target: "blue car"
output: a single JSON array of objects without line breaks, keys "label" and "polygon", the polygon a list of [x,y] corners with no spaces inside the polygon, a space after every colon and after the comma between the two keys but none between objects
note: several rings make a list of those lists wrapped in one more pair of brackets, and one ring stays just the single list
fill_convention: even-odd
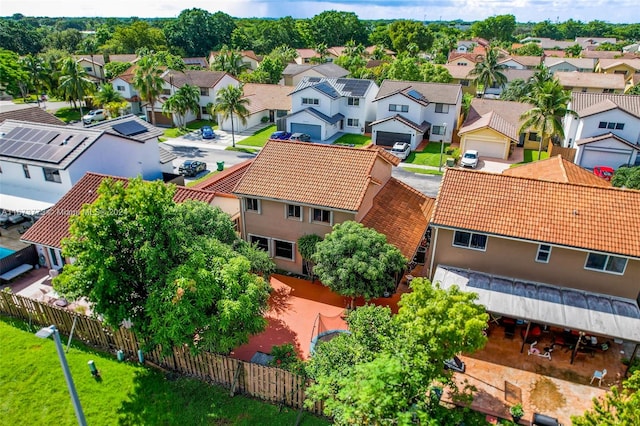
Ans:
[{"label": "blue car", "polygon": [[210,126],[203,126],[200,130],[202,138],[205,139],[213,139],[215,138],[215,134],[213,130]]},{"label": "blue car", "polygon": [[272,133],[270,137],[270,139],[283,140],[287,140],[291,137],[291,133],[283,131],[277,131],[273,133]]}]

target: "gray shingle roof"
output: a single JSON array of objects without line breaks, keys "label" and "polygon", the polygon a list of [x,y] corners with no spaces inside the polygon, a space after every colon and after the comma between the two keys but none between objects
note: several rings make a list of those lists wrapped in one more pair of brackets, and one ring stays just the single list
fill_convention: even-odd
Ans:
[{"label": "gray shingle roof", "polygon": [[381,85],[377,95],[374,101],[382,99],[397,93],[402,93],[406,94],[413,89],[421,94],[431,103],[456,104],[461,92],[461,85],[457,84],[433,83],[416,82],[410,81],[384,80]]},{"label": "gray shingle roof", "polygon": [[609,110],[613,108],[618,108],[630,114],[640,118],[640,95],[611,94],[599,93],[592,93],[572,92],[570,108],[578,113],[582,117],[588,116]]}]

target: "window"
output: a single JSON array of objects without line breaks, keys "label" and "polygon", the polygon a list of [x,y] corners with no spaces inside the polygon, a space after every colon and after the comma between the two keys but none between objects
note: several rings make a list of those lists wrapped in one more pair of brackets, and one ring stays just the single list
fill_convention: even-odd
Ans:
[{"label": "window", "polygon": [[48,181],[52,182],[61,183],[61,179],[59,170],[50,168],[43,168],[44,176],[45,180]]},{"label": "window", "polygon": [[257,248],[264,251],[268,252],[269,250],[269,240],[268,238],[254,235],[250,235],[249,238],[252,245],[257,244]]},{"label": "window", "polygon": [[302,211],[301,206],[297,205],[287,205],[286,208],[286,217],[291,219],[295,219],[302,220]]},{"label": "window", "polygon": [[168,96],[172,95],[171,94],[171,93],[170,89],[162,89],[162,94]]},{"label": "window", "polygon": [[449,105],[447,104],[436,103],[435,110],[436,113],[448,113],[449,111]]},{"label": "window", "polygon": [[348,119],[347,120],[347,126],[350,127],[359,127],[359,119],[354,119],[350,118]]},{"label": "window", "polygon": [[315,98],[302,98],[302,104],[305,105],[319,105],[319,99]]},{"label": "window", "polygon": [[260,203],[258,199],[254,198],[245,198],[245,211],[250,211],[258,213],[260,213]]},{"label": "window", "polygon": [[56,267],[60,266],[60,263],[57,256],[56,250],[52,248],[48,248],[49,252],[50,259],[52,264],[51,266]]},{"label": "window", "polygon": [[432,127],[432,134],[437,135],[444,135],[444,133],[446,128],[445,126],[441,126],[435,125],[433,126]]},{"label": "window", "polygon": [[330,224],[331,222],[331,212],[327,210],[315,208],[313,208],[313,215],[312,217],[314,222],[318,222]]},{"label": "window", "polygon": [[92,67],[88,66],[90,67],[84,67],[84,70],[88,73],[92,73],[93,70]]},{"label": "window", "polygon": [[627,262],[626,258],[596,253],[589,253],[586,260],[585,269],[589,269],[594,270],[616,274],[622,275],[625,270]]},{"label": "window", "polygon": [[409,106],[407,105],[390,104],[389,107],[389,111],[402,112],[408,112],[409,110]]},{"label": "window", "polygon": [[528,136],[528,140],[531,141],[539,141],[538,136],[536,132],[529,132]]},{"label": "window", "polygon": [[598,128],[603,129],[609,129],[624,130],[625,123],[608,122],[602,121],[600,122],[599,123]]},{"label": "window", "polygon": [[615,91],[614,89],[606,88],[604,90],[603,88],[603,93],[614,93]]},{"label": "window", "polygon": [[23,164],[22,167],[23,167],[23,171],[25,176],[25,178],[30,179],[30,173],[27,165],[25,164]]},{"label": "window", "polygon": [[199,89],[200,91],[200,95],[203,96],[208,96],[209,94],[209,88],[204,87],[200,87]]},{"label": "window", "polygon": [[203,114],[208,115],[210,112],[207,108],[206,106],[201,106],[201,114]]},{"label": "window", "polygon": [[293,261],[295,260],[294,255],[294,244],[290,242],[277,240],[273,239],[274,247],[274,257],[282,258]]},{"label": "window", "polygon": [[470,85],[470,81],[468,80],[461,80],[460,82],[461,86],[466,87],[468,87]]},{"label": "window", "polygon": [[349,97],[348,100],[348,105],[351,106],[359,106],[359,100],[361,99],[357,98]]},{"label": "window", "polygon": [[125,91],[125,87],[121,85],[117,85],[116,88],[117,91],[123,92]]},{"label": "window", "polygon": [[551,250],[551,246],[542,244],[540,244],[538,248],[537,254],[536,257],[536,262],[546,263],[550,262],[549,261]]},{"label": "window", "polygon": [[460,231],[455,231],[454,236],[453,245],[455,246],[473,249],[478,250],[485,250],[487,242],[487,235]]}]

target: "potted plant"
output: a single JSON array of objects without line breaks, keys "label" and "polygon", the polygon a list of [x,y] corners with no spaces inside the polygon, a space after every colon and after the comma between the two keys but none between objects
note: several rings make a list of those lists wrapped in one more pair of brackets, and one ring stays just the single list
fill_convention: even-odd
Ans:
[{"label": "potted plant", "polygon": [[510,413],[515,423],[519,423],[520,419],[524,416],[524,411],[521,403],[518,403],[510,407]]}]

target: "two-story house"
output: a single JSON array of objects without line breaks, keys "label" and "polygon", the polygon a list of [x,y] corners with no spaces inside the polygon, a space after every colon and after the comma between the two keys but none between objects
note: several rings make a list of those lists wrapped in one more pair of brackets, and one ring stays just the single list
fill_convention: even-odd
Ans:
[{"label": "two-story house", "polygon": [[[290,92],[292,88],[284,86],[272,84],[245,83],[242,87],[243,91],[243,98],[249,102],[245,105],[249,113],[245,118],[246,122],[244,124],[234,113],[233,122],[233,131],[240,132],[260,124],[263,120],[267,120],[272,123],[285,116],[292,111]],[[232,131],[231,117],[224,119],[221,115],[218,118],[219,129],[226,131]]]},{"label": "two-story house", "polygon": [[348,76],[349,72],[345,69],[331,62],[320,64],[288,64],[282,74],[283,78],[281,84],[288,86],[297,86],[305,77],[328,78],[344,78]]},{"label": "two-story house", "polygon": [[98,84],[105,80],[104,69],[105,62],[103,54],[96,54],[94,55],[74,55],[74,58],[76,61],[88,75],[94,83]]},{"label": "two-story house", "polygon": [[309,134],[314,141],[324,141],[339,132],[358,134],[363,134],[367,125],[375,119],[375,110],[372,103],[379,88],[373,80],[340,78],[336,79],[308,77],[302,80],[291,94],[292,108],[292,113],[286,117],[286,130],[293,133],[297,132]]},{"label": "two-story house", "polygon": [[554,76],[562,87],[566,90],[581,92],[598,93],[623,93],[626,86],[624,76],[617,74],[607,74],[596,72],[579,72],[573,71],[569,72],[559,71],[554,74]]},{"label": "two-story house", "polygon": [[634,77],[638,77],[640,74],[640,58],[627,59],[623,58],[616,58],[614,59],[600,59],[596,67],[596,71],[608,74],[622,75],[627,86],[633,85],[632,81]]},{"label": "two-story house", "polygon": [[548,57],[544,57],[544,65],[552,75],[553,74],[558,71],[563,72],[569,72],[573,71],[582,72],[593,72],[596,64],[596,59],[590,58],[570,58]]},{"label": "two-story house", "polygon": [[87,128],[6,120],[0,125],[0,209],[35,214],[52,206],[88,171],[130,177],[141,176],[148,180],[162,179],[160,156],[157,138],[162,132],[144,121],[132,116],[118,120],[112,127],[103,122],[99,128]]},{"label": "two-story house", "polygon": [[429,258],[429,277],[444,288],[456,285],[462,290],[477,293],[479,301],[493,314],[540,324],[582,331],[588,334],[636,342],[640,342],[640,225],[640,191],[520,177],[458,169],[448,169],[444,176],[431,221],[432,234]]},{"label": "two-story house", "polygon": [[640,113],[640,95],[632,95],[572,92],[568,108],[576,112],[578,116],[568,115],[564,118],[564,140],[562,146],[576,148],[575,163],[585,168],[591,169],[595,166],[608,166],[616,169],[622,165],[634,165],[640,162]]},{"label": "two-story house", "polygon": [[371,123],[372,135],[372,140],[374,144],[387,147],[392,146],[396,142],[405,142],[410,144],[413,151],[424,140],[450,142],[453,133],[457,127],[462,105],[462,89],[460,84],[427,83],[408,81],[384,80],[374,100],[376,107],[376,121]]},{"label": "two-story house", "polygon": [[297,239],[309,233],[323,237],[332,230],[333,225],[346,221],[357,221],[386,235],[388,242],[396,246],[409,261],[415,258],[424,238],[434,201],[391,176],[391,168],[400,163],[398,158],[379,148],[359,149],[321,144],[270,140],[261,151],[240,179],[233,192],[240,200],[243,238],[268,252],[279,268],[296,273],[304,273],[302,260],[297,248]]}]

